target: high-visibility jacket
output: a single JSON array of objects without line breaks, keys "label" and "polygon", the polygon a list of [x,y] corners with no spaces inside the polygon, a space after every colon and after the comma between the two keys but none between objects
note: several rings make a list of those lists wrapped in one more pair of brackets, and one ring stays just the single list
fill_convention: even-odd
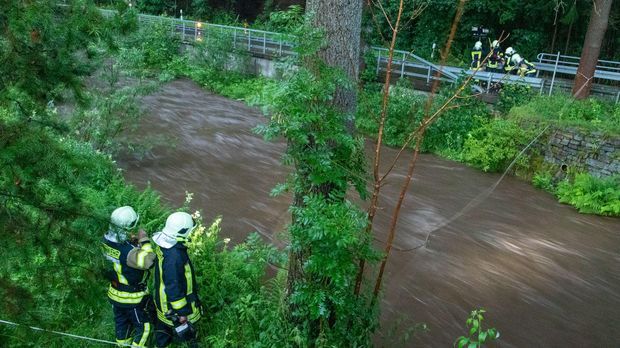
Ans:
[{"label": "high-visibility jacket", "polygon": [[526,76],[530,76],[534,75],[537,71],[534,64],[531,63],[525,59],[523,59],[518,68],[518,72],[519,76],[523,77]]},{"label": "high-visibility jacket", "polygon": [[471,64],[471,68],[474,69],[478,69],[482,66],[481,65],[483,58],[482,56],[483,54],[482,50],[478,50],[474,49],[471,52],[471,60],[472,58]]},{"label": "high-visibility jacket", "polygon": [[179,316],[186,316],[191,323],[197,322],[201,317],[200,306],[200,302],[198,298],[198,289],[195,278],[194,269],[187,252],[187,248],[182,242],[178,242],[168,249],[157,244],[155,250],[157,257],[155,272],[155,279],[154,296],[158,319],[168,325],[173,326],[172,321],[166,318],[165,315],[170,309]]},{"label": "high-visibility jacket", "polygon": [[141,303],[148,294],[147,283],[149,276],[149,268],[152,267],[155,257],[151,244],[148,238],[139,241],[139,245],[135,246],[127,241],[120,242],[113,238],[108,237],[112,234],[108,233],[103,239],[102,243],[102,247],[105,258],[109,261],[109,265],[110,269],[106,272],[110,281],[108,292],[108,297],[113,304],[123,307],[134,306]]}]

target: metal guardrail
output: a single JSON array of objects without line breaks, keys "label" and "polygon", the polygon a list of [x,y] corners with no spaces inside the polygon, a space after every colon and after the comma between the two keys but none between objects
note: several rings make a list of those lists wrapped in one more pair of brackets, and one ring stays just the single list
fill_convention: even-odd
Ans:
[{"label": "metal guardrail", "polygon": [[[550,72],[554,74],[564,74],[574,76],[576,76],[580,61],[580,57],[569,56],[561,55],[559,51],[557,54],[541,53],[537,55],[538,62],[535,64],[539,72],[543,71]],[[605,80],[613,82],[620,82],[620,62],[604,60],[599,60],[595,71],[594,78],[601,80]]]},{"label": "metal guardrail", "polygon": [[[538,63],[555,64],[557,60],[560,66],[567,66],[578,67],[580,62],[580,57],[573,56],[561,55],[559,51],[557,54],[545,53],[539,53],[537,56]],[[613,72],[620,73],[620,62],[616,61],[603,60],[599,60],[596,67],[596,70]]]}]

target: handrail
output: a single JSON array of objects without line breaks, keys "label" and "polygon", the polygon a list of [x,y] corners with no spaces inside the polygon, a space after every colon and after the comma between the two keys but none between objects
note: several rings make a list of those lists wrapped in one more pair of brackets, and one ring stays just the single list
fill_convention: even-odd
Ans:
[{"label": "handrail", "polygon": [[[596,69],[601,70],[610,70],[616,72],[620,72],[620,62],[616,61],[604,60],[598,60],[597,64]],[[570,66],[578,66],[580,63],[580,57],[571,56],[563,55],[559,55],[559,65]],[[539,53],[537,56],[538,62],[543,63],[555,63],[558,58],[558,54],[544,53]]]}]

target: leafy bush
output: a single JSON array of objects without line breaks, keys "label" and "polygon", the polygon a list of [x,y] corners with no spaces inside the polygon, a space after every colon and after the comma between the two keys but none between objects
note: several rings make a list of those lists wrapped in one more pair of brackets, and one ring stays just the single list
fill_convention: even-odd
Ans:
[{"label": "leafy bush", "polygon": [[536,95],[531,89],[532,88],[528,85],[510,84],[506,83],[502,88],[499,94],[499,98],[497,106],[498,110],[504,114],[507,114],[513,107],[518,106],[525,104],[530,101],[532,97]]},{"label": "leafy bush", "polygon": [[284,33],[291,33],[303,24],[304,18],[304,9],[299,5],[290,5],[287,10],[278,11],[274,11],[269,14],[267,19],[263,19],[259,18],[254,24],[254,27],[260,28],[269,31]]},{"label": "leafy bush", "polygon": [[[483,170],[495,172],[505,170],[525,146],[533,139],[534,135],[532,131],[523,128],[514,122],[508,120],[496,119],[491,122],[472,132],[469,138],[465,141],[463,153],[461,159],[466,163]],[[525,157],[521,157],[517,162],[520,167],[528,167],[528,162]]]},{"label": "leafy bush", "polygon": [[544,172],[539,172],[534,174],[532,181],[532,183],[535,187],[551,192],[555,191],[554,190],[553,177],[549,172],[543,171]]},{"label": "leafy bush", "polygon": [[[469,99],[468,101],[456,108],[448,108],[427,130],[421,150],[453,155],[461,152],[468,134],[477,129],[487,122],[490,116],[485,104],[477,99]],[[387,146],[402,146],[407,140],[412,132],[417,129],[424,116],[427,101],[427,97],[400,84],[391,88],[390,99],[384,132],[384,141]],[[360,96],[356,121],[357,126],[360,131],[372,137],[376,136],[379,127],[378,120],[380,115],[382,94],[376,84],[369,84]],[[431,115],[443,105],[449,96],[449,92],[445,91],[436,97],[429,112]]]},{"label": "leafy bush", "polygon": [[596,178],[589,174],[577,174],[572,182],[567,180],[560,183],[557,188],[556,194],[561,202],[570,204],[576,207],[581,213],[589,213],[612,216],[620,216],[620,175],[607,178]]}]

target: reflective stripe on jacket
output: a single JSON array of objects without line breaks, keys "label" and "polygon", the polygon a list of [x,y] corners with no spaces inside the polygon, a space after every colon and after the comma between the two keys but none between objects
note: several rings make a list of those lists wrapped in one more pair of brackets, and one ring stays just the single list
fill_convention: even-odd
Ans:
[{"label": "reflective stripe on jacket", "polygon": [[136,247],[127,241],[123,242],[114,242],[104,238],[102,242],[103,254],[108,262],[109,268],[107,273],[110,284],[108,291],[108,298],[115,304],[123,306],[137,305],[143,301],[145,295],[148,295],[147,282],[149,275],[148,269],[152,266],[155,257],[150,243],[147,239],[141,243],[141,247]]}]

